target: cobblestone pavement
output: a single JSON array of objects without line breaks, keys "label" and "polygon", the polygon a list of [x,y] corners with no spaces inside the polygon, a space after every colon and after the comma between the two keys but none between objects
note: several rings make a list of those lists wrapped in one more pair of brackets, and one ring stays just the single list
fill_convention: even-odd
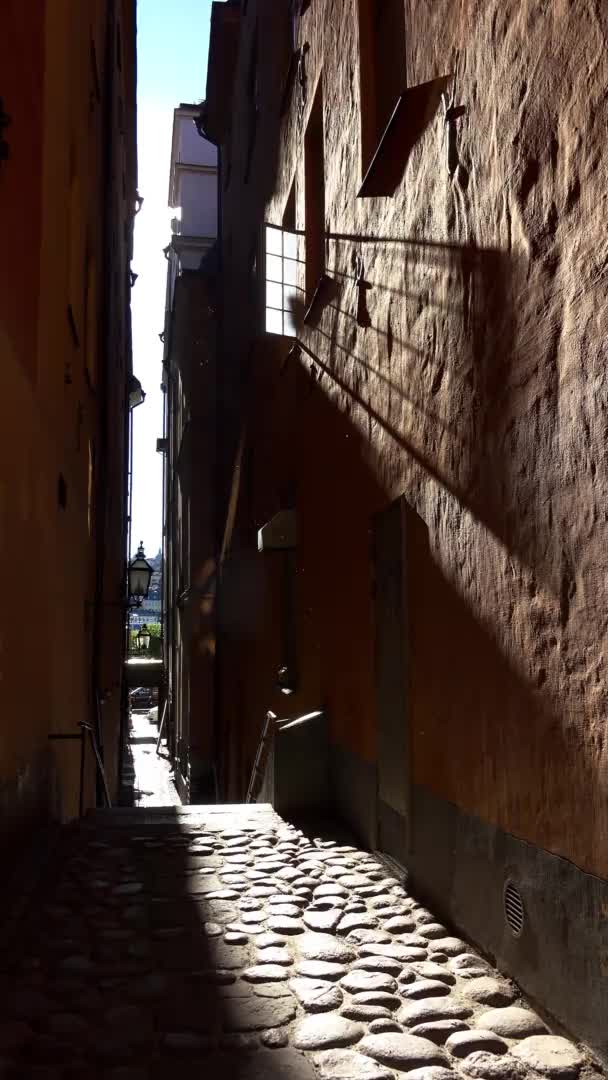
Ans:
[{"label": "cobblestone pavement", "polygon": [[517,988],[435,920],[373,856],[349,846],[308,838],[280,820],[268,806],[103,811],[68,829],[31,904],[2,975],[3,1006],[0,1015],[0,1076],[33,1080],[160,1080],[178,1069],[180,1077],[246,1080],[389,1080],[407,1073],[414,1080],[525,1080],[564,1080],[601,1075],[580,1047],[547,1029],[542,1019],[521,1000]]}]

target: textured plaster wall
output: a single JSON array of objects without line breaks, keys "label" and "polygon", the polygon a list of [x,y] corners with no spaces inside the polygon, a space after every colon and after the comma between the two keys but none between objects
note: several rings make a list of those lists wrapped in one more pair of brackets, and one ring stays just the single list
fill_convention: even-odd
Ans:
[{"label": "textured plaster wall", "polygon": [[[311,674],[300,690],[305,704],[328,703],[334,738],[370,761],[376,753],[369,533],[372,513],[404,492],[414,514],[410,572],[410,723],[414,780],[469,812],[603,875],[608,874],[605,723],[606,714],[607,544],[606,241],[604,223],[608,172],[605,149],[608,14],[596,3],[411,2],[406,7],[408,86],[454,72],[453,103],[466,111],[449,133],[441,107],[415,146],[394,198],[359,199],[361,111],[355,0],[318,0],[300,20],[300,43],[307,43],[304,96],[296,79],[282,120],[278,120],[274,61],[280,36],[267,4],[252,4],[244,21],[236,86],[230,186],[225,196],[225,254],[245,295],[248,249],[263,218],[279,225],[295,177],[297,229],[305,229],[303,135],[319,78],[323,78],[326,265],[338,288],[315,327],[301,329],[303,349],[292,433],[301,535],[298,557],[300,664]],[[281,127],[276,145],[260,121],[254,155],[261,172],[247,187],[242,178],[248,120],[246,71],[257,16],[262,116]],[[276,398],[254,397],[261,365],[255,365],[248,398],[270,419],[284,401],[276,363]],[[246,368],[242,329],[226,330],[237,371]],[[354,269],[355,256],[363,261],[366,318],[362,320]],[[276,472],[263,455],[257,484],[276,492]],[[263,634],[256,659],[264,664]]]},{"label": "textured plaster wall", "polygon": [[[104,128],[91,59],[94,42],[98,67],[100,98],[104,88],[106,4],[101,1],[77,8],[61,0],[50,5],[38,1],[26,7],[8,2],[0,45],[4,107],[13,120],[6,132],[10,155],[0,168],[0,222],[8,250],[0,271],[0,359],[3,387],[0,397],[0,558],[4,577],[0,632],[0,791],[0,845],[22,842],[30,829],[54,817],[70,818],[78,812],[80,743],[48,741],[49,732],[79,733],[78,721],[92,718],[92,678],[95,581],[99,516],[109,515],[103,557],[106,634],[98,650],[100,687],[109,692],[106,706],[106,759],[111,789],[115,788],[120,702],[122,619],[120,604],[124,566],[124,430],[127,312],[126,256],[128,245],[123,222],[116,220],[116,311],[108,408],[113,420],[113,446],[103,462],[101,405],[105,375],[103,194]],[[94,773],[91,751],[86,752],[84,807],[94,803]],[[134,39],[127,0],[122,8],[125,68]],[[76,337],[68,322],[68,304],[72,307]],[[115,185],[122,190],[122,175],[115,175]],[[110,129],[117,133],[115,114]]]}]

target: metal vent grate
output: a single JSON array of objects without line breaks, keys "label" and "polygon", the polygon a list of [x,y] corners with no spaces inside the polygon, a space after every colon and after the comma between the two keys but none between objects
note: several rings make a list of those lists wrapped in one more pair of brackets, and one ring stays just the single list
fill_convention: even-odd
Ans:
[{"label": "metal vent grate", "polygon": [[511,881],[507,881],[504,888],[503,896],[504,912],[506,921],[510,929],[514,936],[519,937],[523,931],[525,919],[525,910],[522,897],[516,885]]}]

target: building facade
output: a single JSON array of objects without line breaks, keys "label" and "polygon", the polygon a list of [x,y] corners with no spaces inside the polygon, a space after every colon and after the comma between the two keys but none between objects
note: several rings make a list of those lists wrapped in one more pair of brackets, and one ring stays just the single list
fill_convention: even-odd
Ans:
[{"label": "building facade", "polygon": [[3,151],[0,166],[0,219],[8,253],[0,268],[0,349],[3,389],[0,399],[0,555],[5,573],[0,623],[0,674],[2,725],[0,744],[0,841],[6,851],[17,852],[40,826],[75,816],[101,798],[91,746],[78,740],[80,720],[90,723],[101,746],[110,793],[117,791],[125,627],[126,475],[129,381],[131,376],[130,265],[137,181],[135,119],[135,4],[130,0],[93,0],[86,4],[37,0],[25,6],[10,0],[3,6],[0,63],[2,73]]},{"label": "building facade", "polygon": [[[597,210],[606,194],[608,166],[601,133],[606,123],[607,17],[570,6],[411,0],[319,0],[298,4],[253,0],[213,5],[204,131],[220,146],[221,254],[217,327],[214,491],[197,493],[216,508],[216,744],[221,797],[243,799],[267,709],[282,715],[324,709],[330,729],[333,806],[368,845],[390,854],[408,868],[415,887],[452,926],[498,960],[535,1000],[606,1056],[608,855],[606,798],[608,467],[606,452],[605,242]],[[291,551],[258,551],[259,529],[287,518],[296,541]]]},{"label": "building facade", "polygon": [[[208,598],[214,587],[214,509],[212,505],[214,454],[214,388],[215,382],[213,301],[218,213],[217,149],[213,143],[199,134],[196,124],[201,106],[181,104],[174,112],[168,205],[177,212],[172,222],[173,234],[165,253],[168,260],[163,363],[163,385],[165,392],[164,430],[161,445],[164,455],[164,513],[163,542],[164,654],[167,677],[167,728],[179,793],[184,802],[214,801],[215,793],[212,746],[213,714],[213,643],[209,633]],[[205,500],[197,497],[204,490]]]}]

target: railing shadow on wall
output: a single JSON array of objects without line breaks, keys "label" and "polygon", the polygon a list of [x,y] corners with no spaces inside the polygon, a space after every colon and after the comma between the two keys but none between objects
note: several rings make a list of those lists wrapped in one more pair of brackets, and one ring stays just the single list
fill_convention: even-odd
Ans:
[{"label": "railing shadow on wall", "polygon": [[[527,503],[543,496],[534,489],[540,481],[530,472],[527,478],[515,472],[519,415],[526,406],[520,387],[534,376],[538,361],[516,351],[518,299],[525,284],[525,268],[519,258],[497,249],[357,234],[328,233],[328,241],[334,245],[337,263],[344,248],[359,247],[372,265],[364,281],[371,325],[357,339],[357,352],[349,344],[353,332],[340,326],[356,320],[356,299],[348,296],[349,276],[336,265],[332,271],[340,282],[342,295],[332,307],[330,329],[321,321],[317,332],[330,344],[319,350],[327,360],[327,372],[346,392],[353,393],[395,440],[546,584],[559,589],[552,567],[546,563],[546,538],[524,521]],[[375,266],[382,266],[383,255],[390,258],[390,286],[374,279]],[[385,357],[386,368],[370,363],[368,355],[373,337],[380,338],[377,355]],[[374,306],[387,313],[382,327],[374,317]],[[447,345],[442,356],[436,343],[443,337]],[[398,255],[386,256],[387,248],[397,249]],[[383,302],[382,293],[390,293],[389,302]],[[374,305],[374,296],[380,296],[380,305]],[[362,356],[360,342],[367,348]]]}]

